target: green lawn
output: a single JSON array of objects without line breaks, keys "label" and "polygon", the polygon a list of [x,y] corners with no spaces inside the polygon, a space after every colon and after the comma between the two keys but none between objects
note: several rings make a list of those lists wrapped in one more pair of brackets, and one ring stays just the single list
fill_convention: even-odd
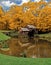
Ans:
[{"label": "green lawn", "polygon": [[4,41],[10,39],[10,37],[0,32],[0,41]]},{"label": "green lawn", "polygon": [[38,58],[36,59],[28,58],[20,58],[9,56],[4,55],[0,54],[0,65],[51,65],[51,59],[49,58],[40,58],[42,59]]},{"label": "green lawn", "polygon": [[45,37],[50,37],[51,39],[51,33],[47,33],[45,34],[41,34],[38,36]]},{"label": "green lawn", "polygon": [[0,32],[12,32],[12,30],[0,30]]},{"label": "green lawn", "polygon": [[40,34],[38,35],[40,38],[41,39],[47,40],[51,42],[51,33],[46,33],[48,34]]}]

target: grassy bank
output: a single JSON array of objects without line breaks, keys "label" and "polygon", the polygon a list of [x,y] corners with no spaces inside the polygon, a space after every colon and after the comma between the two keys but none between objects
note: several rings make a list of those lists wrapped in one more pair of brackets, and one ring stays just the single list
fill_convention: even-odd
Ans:
[{"label": "grassy bank", "polygon": [[0,32],[0,41],[4,41],[10,39],[10,37]]},{"label": "grassy bank", "polygon": [[[45,40],[49,41],[50,43],[51,41],[51,33],[48,33],[44,34],[38,34],[39,38]],[[3,34],[2,32],[13,32],[11,31],[7,30],[9,31],[5,30],[0,30],[0,40],[6,40],[10,38],[10,37]],[[9,34],[14,37],[14,36],[18,36],[18,33],[17,32]],[[36,36],[36,35],[35,34],[35,36]]]},{"label": "grassy bank", "polygon": [[38,35],[40,39],[46,40],[50,42],[51,42],[51,33],[48,33],[44,34],[40,34]]},{"label": "grassy bank", "polygon": [[28,58],[20,58],[9,56],[4,55],[0,54],[0,65],[51,65],[51,59],[50,58],[46,58],[45,60],[45,58],[41,58],[40,60],[40,58],[36,59]]}]

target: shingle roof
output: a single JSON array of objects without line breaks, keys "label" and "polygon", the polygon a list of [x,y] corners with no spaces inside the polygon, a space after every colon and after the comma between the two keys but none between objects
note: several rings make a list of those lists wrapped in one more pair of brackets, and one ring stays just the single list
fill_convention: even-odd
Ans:
[{"label": "shingle roof", "polygon": [[20,32],[21,31],[29,31],[29,29],[27,28],[21,28]]},{"label": "shingle roof", "polygon": [[37,28],[35,26],[31,25],[27,25],[28,28],[34,28],[32,29]]}]

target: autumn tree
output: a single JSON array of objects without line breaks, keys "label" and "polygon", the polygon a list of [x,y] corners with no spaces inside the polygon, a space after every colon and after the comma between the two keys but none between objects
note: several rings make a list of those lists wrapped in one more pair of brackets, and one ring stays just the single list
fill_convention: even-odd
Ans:
[{"label": "autumn tree", "polygon": [[18,30],[22,27],[25,27],[30,24],[31,24],[37,27],[38,30],[41,31],[46,32],[47,31],[51,31],[51,6],[50,5],[51,3],[43,2],[45,1],[41,1],[39,2],[31,2],[25,3],[21,6],[14,5],[10,7],[10,9],[6,12],[5,13],[2,9],[2,7],[0,7],[0,12],[1,10],[0,15],[0,24],[2,21],[2,25],[4,22],[5,29],[8,30],[8,29],[15,30],[13,29]]}]

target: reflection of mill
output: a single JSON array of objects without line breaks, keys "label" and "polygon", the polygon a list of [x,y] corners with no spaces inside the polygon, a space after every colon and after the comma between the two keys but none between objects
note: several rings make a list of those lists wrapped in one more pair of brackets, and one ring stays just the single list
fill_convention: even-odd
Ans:
[{"label": "reflection of mill", "polygon": [[[20,39],[20,42],[26,45],[27,43],[30,43],[30,46],[29,47],[31,47],[32,45],[35,46],[35,48],[33,48],[32,50],[35,49],[36,50],[36,54],[37,54],[37,48],[36,48],[36,45],[38,41],[38,38],[36,38],[38,33],[38,31],[36,27],[32,25],[27,25],[26,28],[21,28],[21,30],[19,31],[19,39]],[[33,53],[32,54],[34,55],[34,51],[32,51]],[[30,49],[31,50],[31,49]],[[27,52],[26,53],[27,53]],[[34,56],[33,56],[34,57]]]},{"label": "reflection of mill", "polygon": [[39,39],[35,37],[36,38],[32,39],[29,41],[32,45],[28,47],[28,52],[27,50],[28,56],[28,57],[37,58],[39,58],[44,56],[44,58],[46,54],[47,56],[46,52],[46,48],[47,47],[43,46],[44,45],[39,43]]},{"label": "reflection of mill", "polygon": [[35,43],[35,45],[37,49],[37,56],[39,59],[40,55],[40,49],[38,43],[38,38],[36,38]]},{"label": "reflection of mill", "polygon": [[[37,38],[33,38],[35,39],[30,41],[32,41],[32,42],[29,42],[32,44],[31,46],[28,47],[27,53],[27,57],[38,58],[44,58],[51,57],[51,48],[49,44],[48,43],[48,42],[41,40]],[[34,41],[34,43],[33,44],[31,43]]]},{"label": "reflection of mill", "polygon": [[29,41],[32,45],[28,47],[28,52],[27,50],[28,55],[26,56],[34,58],[40,57],[40,50],[38,49],[40,49],[38,45],[38,38],[34,38]]}]

